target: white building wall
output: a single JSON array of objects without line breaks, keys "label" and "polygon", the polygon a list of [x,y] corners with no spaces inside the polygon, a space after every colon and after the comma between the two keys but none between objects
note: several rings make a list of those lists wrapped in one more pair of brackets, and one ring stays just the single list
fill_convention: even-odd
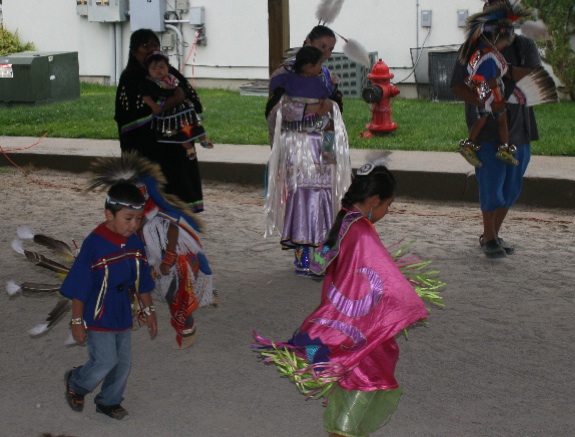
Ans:
[{"label": "white building wall", "polygon": [[[341,13],[330,27],[345,37],[357,40],[369,51],[377,51],[379,55],[390,67],[396,81],[401,80],[408,75],[413,66],[412,56],[418,55],[415,48],[459,44],[463,39],[463,28],[457,27],[457,9],[467,9],[470,15],[482,8],[483,2],[479,0],[349,0],[344,3]],[[114,66],[115,59],[120,60],[120,71],[127,62],[129,37],[131,32],[129,20],[121,24],[88,22],[87,17],[77,15],[75,0],[3,0],[3,19],[5,28],[13,32],[17,30],[22,42],[33,42],[39,51],[75,51],[79,52],[80,76],[114,80],[118,70]],[[268,78],[268,17],[266,0],[189,0],[190,7],[205,6],[207,46],[197,46],[197,53],[189,59],[184,72],[186,76],[201,79],[249,81]],[[290,38],[292,46],[300,46],[311,28],[316,25],[315,11],[319,0],[290,0]],[[187,58],[195,34],[189,24],[183,24],[183,39],[188,46],[184,48],[183,59]],[[420,27],[421,10],[431,10],[432,23],[430,28]],[[116,38],[120,39],[121,52],[117,58],[113,52]],[[342,51],[342,42],[340,38],[335,51]],[[178,64],[177,56],[172,56],[172,64]],[[174,5],[176,0],[170,0],[167,5]],[[412,75],[406,82],[415,82]],[[183,13],[182,19],[187,19],[188,15]]]}]

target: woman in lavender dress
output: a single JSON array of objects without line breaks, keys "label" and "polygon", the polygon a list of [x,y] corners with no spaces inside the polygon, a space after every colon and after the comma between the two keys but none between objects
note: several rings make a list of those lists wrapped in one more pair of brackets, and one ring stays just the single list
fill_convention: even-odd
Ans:
[{"label": "woman in lavender dress", "polygon": [[[281,234],[280,242],[283,249],[295,249],[296,274],[314,276],[309,270],[309,260],[310,248],[318,247],[333,224],[334,211],[339,210],[339,204],[351,181],[351,167],[349,158],[348,141],[339,106],[330,99],[312,99],[304,97],[309,90],[302,89],[300,96],[290,95],[281,86],[280,76],[294,74],[294,59],[287,61],[273,74],[270,83],[270,101],[266,109],[272,147],[268,168],[267,189],[265,211],[267,218],[266,236],[270,236],[276,231]],[[322,52],[321,63],[330,56],[336,41],[334,32],[324,26],[316,26],[306,39],[306,44],[319,48]],[[326,96],[338,95],[336,84],[327,67],[323,66],[314,83],[326,88]],[[325,132],[332,125],[331,144],[324,144]]]}]

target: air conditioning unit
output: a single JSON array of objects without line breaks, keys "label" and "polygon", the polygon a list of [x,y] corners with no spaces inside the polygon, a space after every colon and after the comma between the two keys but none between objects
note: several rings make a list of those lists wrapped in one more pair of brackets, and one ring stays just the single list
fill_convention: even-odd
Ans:
[{"label": "air conditioning unit", "polygon": [[38,52],[30,51],[0,56],[0,102],[7,103],[45,103],[62,100],[74,100],[80,97],[78,52]]}]

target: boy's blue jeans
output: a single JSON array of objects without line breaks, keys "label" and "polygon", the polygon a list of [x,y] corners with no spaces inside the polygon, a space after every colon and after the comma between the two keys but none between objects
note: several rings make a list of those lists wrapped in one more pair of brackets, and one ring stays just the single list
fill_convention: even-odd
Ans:
[{"label": "boy's blue jeans", "polygon": [[120,332],[102,331],[87,331],[87,346],[89,357],[88,363],[74,369],[70,378],[70,387],[78,394],[84,395],[91,392],[103,381],[100,393],[95,398],[94,403],[107,406],[122,404],[123,395],[127,382],[131,366],[131,329]]}]

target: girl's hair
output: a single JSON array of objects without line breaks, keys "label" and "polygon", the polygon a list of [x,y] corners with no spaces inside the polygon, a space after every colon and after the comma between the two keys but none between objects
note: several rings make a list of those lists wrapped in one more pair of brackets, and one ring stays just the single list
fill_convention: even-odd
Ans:
[{"label": "girl's hair", "polygon": [[157,62],[162,61],[168,66],[170,65],[168,56],[164,53],[160,51],[154,51],[146,57],[144,64],[147,69],[153,62]]},{"label": "girl's hair", "polygon": [[[311,31],[307,36],[305,40],[309,39],[310,43],[322,37],[330,37],[336,39],[336,35],[335,34],[329,27],[322,25],[316,25]],[[304,45],[308,44],[304,40]]]},{"label": "girl's hair", "polygon": [[107,193],[107,196],[105,204],[105,209],[110,210],[114,216],[120,209],[144,210],[145,197],[138,187],[137,187],[132,183],[126,181],[122,181],[111,186]]},{"label": "girl's hair", "polygon": [[[394,176],[386,166],[382,165],[376,165],[366,174],[356,174],[348,190],[342,199],[342,208],[339,212],[324,244],[326,247],[332,247],[337,240],[343,219],[348,211],[354,204],[363,202],[368,198],[377,195],[383,201],[393,197],[397,184]],[[368,167],[373,164],[367,164]]]},{"label": "girl's hair", "polygon": [[301,73],[304,66],[308,64],[316,65],[320,60],[322,55],[322,51],[315,47],[307,45],[299,49],[295,57],[295,60],[293,66],[295,73]]}]

